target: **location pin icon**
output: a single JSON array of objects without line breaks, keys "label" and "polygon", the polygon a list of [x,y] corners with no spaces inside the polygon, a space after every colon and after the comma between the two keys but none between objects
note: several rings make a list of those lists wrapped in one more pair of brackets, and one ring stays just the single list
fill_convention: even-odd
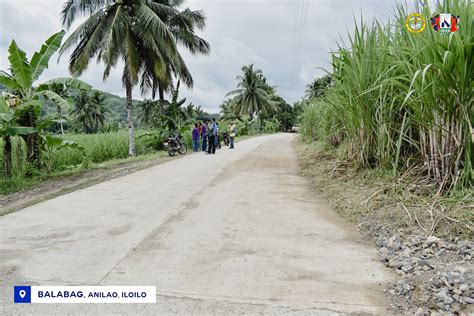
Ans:
[{"label": "location pin icon", "polygon": [[19,293],[20,297],[23,299],[26,295],[26,291],[24,290],[20,290]]}]

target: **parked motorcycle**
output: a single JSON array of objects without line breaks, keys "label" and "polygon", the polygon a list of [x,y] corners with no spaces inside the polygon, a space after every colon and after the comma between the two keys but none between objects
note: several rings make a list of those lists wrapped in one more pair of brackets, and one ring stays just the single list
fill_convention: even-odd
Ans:
[{"label": "parked motorcycle", "polygon": [[183,141],[183,137],[179,132],[175,137],[171,137],[167,139],[164,143],[164,146],[170,156],[174,156],[177,152],[182,155],[185,155],[187,152],[187,148]]},{"label": "parked motorcycle", "polygon": [[230,145],[230,136],[228,132],[223,132],[222,137],[225,145],[228,146]]},{"label": "parked motorcycle", "polygon": [[221,140],[223,140],[225,145],[228,146],[229,146],[230,142],[229,134],[226,132],[221,133],[223,134],[219,133],[217,134],[216,149],[222,149]]}]

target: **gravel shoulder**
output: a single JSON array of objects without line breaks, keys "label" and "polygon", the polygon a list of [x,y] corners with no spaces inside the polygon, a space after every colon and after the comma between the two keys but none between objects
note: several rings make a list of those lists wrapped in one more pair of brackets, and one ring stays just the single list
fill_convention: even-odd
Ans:
[{"label": "gravel shoulder", "polygon": [[[297,157],[292,145],[295,135],[277,134],[253,138],[237,143],[235,150],[223,150],[214,155],[197,154],[188,156],[91,186],[0,217],[0,255],[1,297],[0,314],[33,313],[74,313],[89,314],[118,313],[127,314],[188,313],[255,314],[302,314],[315,313],[325,315],[337,313],[388,314],[389,303],[383,290],[392,279],[392,273],[378,260],[375,249],[366,245],[361,235],[311,190],[309,181],[300,175]],[[72,306],[46,305],[16,306],[11,303],[11,286],[18,283],[36,285],[153,285],[157,287],[157,304],[144,306]]]},{"label": "gravel shoulder", "polygon": [[344,217],[354,223],[359,231],[370,240],[372,245],[377,248],[379,261],[396,273],[396,278],[385,290],[391,297],[391,312],[409,314],[428,315],[433,312],[469,314],[474,312],[474,248],[472,221],[474,216],[472,194],[467,193],[463,198],[438,197],[430,198],[429,194],[424,193],[430,189],[430,183],[412,182],[408,174],[394,182],[393,178],[384,180],[380,175],[374,175],[369,172],[352,168],[349,161],[337,160],[337,152],[328,150],[316,144],[306,144],[299,140],[294,143],[299,155],[302,172],[312,183],[314,189]]}]

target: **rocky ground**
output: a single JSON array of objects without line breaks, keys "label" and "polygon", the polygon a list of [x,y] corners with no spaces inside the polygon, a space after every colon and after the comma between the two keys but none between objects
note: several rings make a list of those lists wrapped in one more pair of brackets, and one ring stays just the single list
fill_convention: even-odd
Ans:
[{"label": "rocky ground", "polygon": [[399,312],[422,315],[429,314],[434,311],[442,313],[467,313],[474,312],[474,266],[472,260],[474,256],[474,242],[463,240],[443,240],[434,236],[426,237],[418,235],[407,236],[403,239],[400,235],[385,232],[377,234],[375,238],[375,243],[382,262],[388,267],[393,268],[400,278],[386,290],[393,298],[392,308]]},{"label": "rocky ground", "polygon": [[[359,170],[347,167],[337,159],[336,155],[319,147],[296,142],[299,151],[301,172],[311,179],[318,194],[330,202],[341,215],[356,224],[358,229],[369,238],[369,242],[373,243],[378,250],[381,261],[389,268],[393,269],[399,278],[384,291],[392,298],[391,307],[395,313],[424,315],[435,314],[474,314],[474,242],[471,237],[472,233],[466,232],[467,223],[472,223],[472,197],[464,199],[458,210],[465,210],[457,214],[465,215],[449,222],[444,211],[433,219],[426,210],[431,210],[422,197],[418,197],[410,190],[396,184],[364,179]],[[435,227],[429,234],[420,226]],[[437,233],[448,237],[442,239],[432,235]],[[407,208],[402,206],[409,203],[416,206]],[[442,204],[442,210],[447,212],[447,207]]]},{"label": "rocky ground", "polygon": [[[376,250],[362,241],[354,226],[337,216],[329,206],[312,192],[306,179],[300,176],[296,156],[291,145],[294,134],[276,134],[254,138],[238,143],[235,150],[222,149],[215,155],[193,154],[59,197],[0,218],[0,280],[3,271],[4,280],[0,281],[0,315],[58,315],[85,314],[156,315],[230,314],[271,315],[390,315],[388,295],[381,292],[393,276],[376,258]],[[18,304],[13,304],[11,288],[14,284],[69,285],[155,285],[157,292],[157,304]]]}]

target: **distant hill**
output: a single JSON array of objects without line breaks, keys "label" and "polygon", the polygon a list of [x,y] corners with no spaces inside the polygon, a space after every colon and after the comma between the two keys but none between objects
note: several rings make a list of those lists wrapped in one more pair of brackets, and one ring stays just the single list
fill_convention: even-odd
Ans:
[{"label": "distant hill", "polygon": [[[127,125],[127,121],[126,98],[118,96],[110,93],[97,90],[101,92],[105,98],[105,103],[106,107],[110,110],[110,114],[108,117],[108,122],[116,122],[122,125]],[[143,101],[135,100],[133,102],[135,111],[135,115],[142,102]]]},{"label": "distant hill", "polygon": [[[102,91],[97,89],[93,89],[93,91],[98,91],[104,96],[105,100],[104,99],[105,107],[110,110],[107,116],[107,124],[117,124],[121,128],[125,128],[127,125],[127,115],[126,98],[118,96],[111,93]],[[57,108],[51,102],[47,102],[42,111],[42,115],[54,118],[57,116]],[[140,128],[140,123],[137,118],[141,110],[141,106],[144,101],[138,100],[133,101],[134,106],[134,110],[135,126]],[[212,114],[203,112],[200,116],[205,117],[209,119],[215,118],[219,118],[219,114]],[[70,124],[73,120],[70,115],[66,114],[67,119]],[[8,90],[0,84],[0,92]]]},{"label": "distant hill", "polygon": [[[97,89],[93,89],[93,91],[99,91],[105,98],[105,104],[110,112],[106,120],[110,123],[118,123],[120,127],[125,127],[127,124],[127,106],[124,98],[114,94],[102,91]],[[43,115],[54,117],[56,112],[56,108],[50,104],[47,103],[43,109]],[[134,110],[135,122],[136,120],[137,114],[140,110],[141,105],[142,101],[138,100],[134,100],[133,103],[135,112]],[[0,84],[0,94],[4,91],[8,91],[4,86]]]},{"label": "distant hill", "polygon": [[[110,114],[108,118],[109,123],[116,122],[123,126],[127,124],[127,119],[126,102],[125,98],[106,92],[96,89],[92,89],[95,91],[99,91],[105,98],[105,103],[106,107],[110,110]],[[142,101],[137,100],[133,102],[136,113],[142,102]],[[7,90],[4,86],[0,84],[0,93]]]}]

